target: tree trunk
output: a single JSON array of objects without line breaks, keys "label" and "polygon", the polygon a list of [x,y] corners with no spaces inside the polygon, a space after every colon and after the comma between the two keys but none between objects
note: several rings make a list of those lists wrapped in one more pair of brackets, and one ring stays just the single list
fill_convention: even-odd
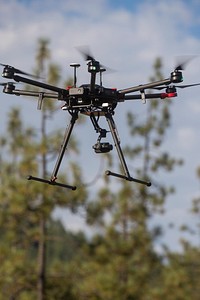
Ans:
[{"label": "tree trunk", "polygon": [[44,300],[45,298],[45,268],[46,270],[45,261],[46,263],[45,255],[46,251],[45,234],[45,219],[42,215],[41,217],[39,226],[40,232],[39,244],[38,253],[38,273],[37,292],[37,296],[38,300]]},{"label": "tree trunk", "polygon": [[[38,288],[37,286],[38,292],[38,300],[44,300],[45,298],[45,292],[46,272],[46,221],[45,217],[42,212],[39,227],[40,236],[39,240],[38,259]],[[46,142],[46,114],[44,109],[42,112],[42,123],[41,128],[42,140],[45,144]],[[45,151],[42,148],[42,177],[45,178],[46,176],[47,170],[46,172],[47,166],[47,160]],[[45,197],[43,193],[42,196],[42,205],[45,201]]]}]

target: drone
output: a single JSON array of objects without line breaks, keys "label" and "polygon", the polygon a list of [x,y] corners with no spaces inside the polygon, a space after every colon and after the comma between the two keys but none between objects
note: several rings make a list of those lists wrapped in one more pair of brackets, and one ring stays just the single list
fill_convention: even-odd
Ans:
[{"label": "drone", "polygon": [[[42,178],[29,175],[27,179],[58,186],[73,190],[77,190],[75,186],[57,182],[57,178],[61,163],[66,150],[75,124],[80,114],[85,115],[89,117],[95,130],[99,135],[97,141],[93,147],[95,153],[107,153],[113,150],[113,145],[108,142],[102,142],[102,139],[106,138],[108,132],[110,132],[116,148],[123,173],[118,173],[108,170],[104,173],[108,176],[112,176],[129,181],[145,185],[151,187],[151,182],[131,177],[121,146],[120,140],[116,125],[113,116],[118,103],[130,100],[140,100],[145,104],[147,99],[163,99],[177,97],[177,88],[185,88],[200,85],[200,83],[185,85],[176,85],[183,81],[182,70],[183,72],[185,62],[177,66],[170,74],[169,78],[118,90],[115,88],[108,88],[103,86],[102,81],[102,74],[106,71],[106,67],[104,66],[91,55],[84,52],[83,54],[87,65],[87,69],[90,76],[90,82],[77,87],[77,70],[80,66],[79,62],[70,64],[73,69],[73,87],[62,88],[36,80],[38,77],[20,70],[12,66],[4,64],[0,64],[3,68],[2,77],[14,81],[9,81],[4,83],[0,83],[3,87],[3,93],[21,96],[29,96],[38,98],[38,103],[37,108],[41,110],[44,98],[56,99],[64,102],[62,109],[70,114],[71,118],[65,132],[63,141],[50,179]],[[38,87],[43,91],[29,91],[16,89],[15,82],[19,82]],[[109,131],[99,126],[99,117],[105,117],[109,127]],[[161,93],[145,93],[148,89],[166,90]],[[100,76],[100,84],[96,83],[98,73]]]}]

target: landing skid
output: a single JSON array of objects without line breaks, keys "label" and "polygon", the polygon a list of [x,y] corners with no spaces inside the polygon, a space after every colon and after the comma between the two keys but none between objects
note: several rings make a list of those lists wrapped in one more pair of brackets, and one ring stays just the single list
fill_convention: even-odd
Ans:
[{"label": "landing skid", "polygon": [[[112,136],[118,155],[124,174],[120,174],[109,171],[109,170],[105,172],[106,175],[111,176],[145,185],[149,187],[151,186],[151,182],[149,182],[134,178],[130,176],[128,168],[120,145],[120,140],[118,135],[117,130],[113,117],[113,109],[108,109],[103,112],[101,110],[101,116],[105,117],[108,123]],[[44,179],[39,177],[31,176],[33,175],[28,176],[27,180],[33,180],[52,185],[67,188],[72,190],[76,190],[76,186],[69,185],[61,183],[56,181],[58,172],[64,155],[74,126],[76,121],[77,121],[79,112],[83,112],[78,109],[76,109],[68,112],[71,114],[71,118],[70,123],[66,130],[63,142],[50,180]],[[82,113],[89,115],[95,130],[100,133],[98,140],[99,144],[102,137],[105,138],[107,131],[99,127],[98,122],[95,118],[94,112],[86,110],[87,111]],[[100,153],[104,153],[103,149],[101,149]],[[112,150],[111,146],[108,151]],[[99,117],[98,113],[95,114]],[[103,143],[104,145],[108,143]]]}]

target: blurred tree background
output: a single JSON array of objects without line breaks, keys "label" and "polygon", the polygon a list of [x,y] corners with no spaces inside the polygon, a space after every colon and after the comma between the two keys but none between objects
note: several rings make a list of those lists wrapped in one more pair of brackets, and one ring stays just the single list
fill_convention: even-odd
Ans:
[{"label": "blurred tree background", "polygon": [[[0,159],[1,163],[0,192],[0,299],[39,300],[52,299],[130,300],[148,300],[155,299],[178,300],[199,299],[200,285],[199,247],[191,244],[185,239],[181,241],[182,252],[172,252],[165,244],[161,252],[157,252],[155,246],[156,240],[163,234],[160,225],[150,229],[149,222],[156,213],[164,214],[164,205],[169,195],[176,192],[173,186],[164,185],[159,181],[160,175],[170,172],[183,163],[181,159],[172,156],[163,150],[163,145],[170,122],[171,101],[148,101],[146,105],[146,114],[142,118],[131,112],[127,113],[127,127],[131,136],[124,150],[131,166],[140,159],[141,167],[133,170],[139,177],[152,179],[152,188],[124,181],[117,181],[115,191],[107,178],[103,187],[91,194],[83,182],[84,174],[75,158],[80,148],[74,136],[67,152],[71,176],[67,177],[65,172],[59,176],[65,182],[79,182],[80,187],[76,192],[54,186],[48,186],[35,182],[26,182],[24,178],[29,173],[45,177],[49,176],[49,165],[57,155],[62,138],[62,130],[48,132],[48,122],[53,119],[57,110],[54,100],[47,100],[42,107],[40,130],[33,127],[25,127],[18,107],[13,108],[8,115],[6,136],[0,136]],[[39,39],[36,56],[35,75],[48,78],[49,84],[59,84],[61,71],[59,66],[51,62],[51,53],[48,39]],[[93,237],[88,237],[85,232],[74,233],[66,230],[61,222],[52,218],[52,213],[57,206],[65,208],[75,213],[81,206],[84,210],[86,224],[97,230]],[[154,73],[150,80],[162,80],[162,60],[157,58],[153,67]],[[191,210],[197,220],[197,234],[199,234],[200,199],[193,199]],[[183,224],[182,230],[186,230],[192,234],[188,224]],[[199,168],[196,175],[200,177]]]}]

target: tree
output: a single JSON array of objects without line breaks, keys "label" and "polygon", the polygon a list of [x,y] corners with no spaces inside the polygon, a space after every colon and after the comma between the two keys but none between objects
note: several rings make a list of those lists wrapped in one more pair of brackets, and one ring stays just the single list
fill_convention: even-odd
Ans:
[{"label": "tree", "polygon": [[182,241],[183,251],[175,253],[166,249],[165,256],[165,264],[163,267],[162,273],[160,277],[163,283],[162,288],[159,292],[159,297],[156,299],[161,299],[174,300],[179,299],[183,300],[192,299],[197,300],[199,297],[200,288],[199,287],[200,269],[199,260],[200,252],[198,248],[193,246],[186,241]]},{"label": "tree", "polygon": [[[40,220],[40,236],[41,236],[39,245],[38,256],[38,299],[43,299],[45,291],[45,251],[46,253],[45,246],[46,248],[45,240],[46,232],[45,234],[46,222],[46,217],[43,215]],[[47,119],[50,115],[52,116],[55,110],[54,102],[49,101],[48,104],[44,106],[42,110],[41,130],[42,146],[41,144],[42,154],[42,168],[41,172],[44,179],[47,175],[47,165],[48,159],[47,154],[48,149],[51,150],[48,143],[47,130]],[[36,71],[36,75],[43,76],[45,72],[45,64],[46,60],[50,57],[50,52],[48,48],[48,40],[44,39],[39,39],[38,50],[36,57],[37,66]],[[55,65],[51,64],[49,65],[48,76],[49,80],[47,81],[51,84],[57,84],[59,79],[59,68]],[[82,188],[82,197],[80,192],[78,201],[80,201],[80,198],[84,198],[85,194]],[[46,202],[45,192],[42,192],[42,202]],[[75,166],[73,172],[74,170],[74,176],[78,166]],[[79,175],[80,171],[76,176]]]},{"label": "tree", "polygon": [[[108,183],[90,203],[87,208],[88,216],[87,222],[91,225],[100,227],[100,234],[94,237],[89,248],[85,253],[84,259],[78,260],[79,267],[78,276],[80,285],[77,285],[76,294],[76,299],[118,299],[122,300],[137,299],[154,299],[159,290],[160,276],[162,272],[162,259],[156,252],[154,248],[154,243],[156,239],[162,232],[160,227],[156,227],[150,230],[148,224],[151,217],[158,211],[163,212],[163,205],[169,193],[173,192],[174,188],[163,185],[157,180],[153,180],[153,186],[150,188],[145,187],[147,186],[121,181],[116,184],[115,190],[111,190]],[[175,166],[181,164],[181,161],[172,157],[166,152],[162,153],[162,145],[166,131],[170,124],[170,103],[166,102],[162,103],[155,100],[147,103],[147,108],[145,118],[141,120],[134,114],[128,112],[128,123],[131,137],[137,142],[136,146],[131,144],[131,139],[129,139],[129,144],[126,148],[126,154],[130,157],[132,162],[139,158],[143,157],[143,163],[142,167],[137,169],[137,175],[143,178],[154,178],[153,174],[157,175],[164,171],[172,171]],[[161,79],[161,60],[157,59],[155,63],[155,76],[152,80]],[[152,149],[156,150],[156,156],[152,155]]]},{"label": "tree", "polygon": [[[75,211],[78,206],[83,205],[87,195],[85,188],[83,187],[76,191],[67,190],[53,186],[45,186],[37,182],[26,182],[24,177],[28,174],[38,174],[42,176],[48,176],[48,164],[57,152],[57,145],[60,144],[60,132],[51,133],[47,132],[47,122],[52,115],[55,109],[54,102],[50,101],[43,108],[42,112],[40,137],[37,132],[33,127],[25,128],[18,108],[11,109],[9,116],[6,136],[1,136],[1,171],[0,200],[1,230],[0,232],[3,243],[1,243],[1,253],[2,259],[0,284],[2,288],[2,299],[40,299],[44,299],[47,292],[48,280],[46,272],[47,268],[46,261],[48,233],[47,228],[53,209],[59,205]],[[47,58],[49,58],[50,51],[47,49],[48,41],[43,39],[39,41],[37,57],[37,75],[46,73]],[[55,65],[50,64],[48,73],[49,82],[55,84],[59,79],[59,68]],[[73,162],[72,176],[69,179],[82,182],[82,176],[80,168]],[[67,181],[66,175],[61,174],[60,177]],[[32,256],[33,252],[38,258]],[[48,270],[52,269],[48,265]]]}]

